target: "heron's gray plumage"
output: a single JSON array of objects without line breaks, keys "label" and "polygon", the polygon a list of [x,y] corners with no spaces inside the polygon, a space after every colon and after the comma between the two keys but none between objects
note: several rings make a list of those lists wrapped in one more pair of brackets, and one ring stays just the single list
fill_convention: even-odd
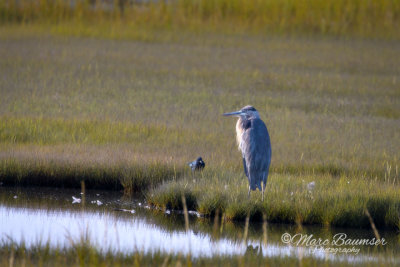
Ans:
[{"label": "heron's gray plumage", "polygon": [[243,131],[241,145],[240,143],[241,148],[242,156],[244,160],[244,167],[247,178],[248,177],[250,188],[252,190],[256,190],[257,187],[261,192],[261,182],[263,182],[265,187],[267,180],[268,174],[271,158],[271,148],[269,135],[266,127],[263,121],[257,118],[247,120],[248,127]]},{"label": "heron's gray plumage", "polygon": [[238,116],[239,118],[236,126],[237,138],[239,149],[242,153],[244,170],[249,182],[249,191],[258,189],[264,193],[269,171],[271,160],[271,146],[269,134],[265,123],[261,120],[257,111],[253,106],[246,106],[239,111],[230,113],[225,113],[224,116]]}]

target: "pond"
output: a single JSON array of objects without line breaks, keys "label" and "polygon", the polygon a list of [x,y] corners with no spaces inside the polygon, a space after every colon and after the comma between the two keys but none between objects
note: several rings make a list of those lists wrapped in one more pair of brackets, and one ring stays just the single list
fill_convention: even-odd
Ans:
[{"label": "pond", "polygon": [[48,243],[52,247],[67,247],[80,242],[88,242],[100,250],[127,253],[134,251],[153,252],[162,252],[185,255],[189,254],[193,257],[211,257],[215,255],[243,255],[248,253],[271,257],[312,257],[334,261],[361,263],[365,262],[392,263],[400,263],[400,250],[399,233],[392,231],[379,231],[380,239],[376,238],[374,232],[369,229],[348,229],[320,227],[312,227],[267,223],[250,223],[246,230],[245,223],[223,221],[219,218],[203,218],[193,211],[189,214],[189,228],[186,232],[184,217],[180,212],[151,209],[141,198],[126,197],[120,192],[88,190],[84,195],[77,189],[29,188],[0,187],[0,236],[3,243],[11,240],[17,243],[25,243],[28,247],[40,244],[44,245]]}]

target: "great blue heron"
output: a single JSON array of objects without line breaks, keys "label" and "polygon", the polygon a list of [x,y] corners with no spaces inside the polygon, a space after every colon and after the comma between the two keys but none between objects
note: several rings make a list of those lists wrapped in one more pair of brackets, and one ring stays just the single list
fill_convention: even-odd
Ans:
[{"label": "great blue heron", "polygon": [[198,157],[195,161],[191,162],[188,163],[189,166],[192,170],[193,171],[201,170],[204,169],[205,165],[205,163],[202,158],[203,157]]},{"label": "great blue heron", "polygon": [[271,159],[271,146],[269,134],[266,125],[260,118],[258,111],[253,106],[244,106],[240,111],[222,114],[225,116],[234,116],[239,117],[236,126],[236,137],[239,149],[242,153],[244,170],[249,182],[249,186],[248,197],[250,197],[251,190],[255,191],[257,187],[262,193],[262,200],[264,200],[264,193],[269,171]]}]

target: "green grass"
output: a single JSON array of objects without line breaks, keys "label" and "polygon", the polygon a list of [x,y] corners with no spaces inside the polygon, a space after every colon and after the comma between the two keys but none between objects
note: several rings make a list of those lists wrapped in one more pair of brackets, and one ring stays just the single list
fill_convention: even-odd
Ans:
[{"label": "green grass", "polygon": [[340,36],[347,36],[354,35],[366,37],[382,37],[392,39],[398,39],[400,35],[399,27],[400,23],[400,5],[397,0],[374,0],[370,1],[356,0],[345,1],[325,0],[310,0],[306,1],[286,0],[216,0],[212,1],[202,0],[198,1],[182,0],[166,2],[162,1],[138,4],[128,4],[126,0],[124,6],[119,6],[115,0],[111,6],[105,7],[102,1],[76,1],[75,8],[64,1],[48,1],[44,0],[34,1],[25,0],[21,1],[6,0],[0,3],[0,23],[4,24],[41,25],[42,29],[51,29],[52,33],[119,38],[137,38],[145,40],[153,38],[154,31],[165,30],[178,34],[182,31],[197,32],[211,32],[269,34],[320,34]]},{"label": "green grass", "polygon": [[177,170],[173,166],[154,161],[154,162],[141,163],[138,161],[133,163],[129,163],[121,161],[112,163],[104,162],[95,162],[85,159],[79,162],[63,159],[61,162],[53,158],[48,158],[44,160],[37,158],[33,160],[20,158],[18,159],[8,158],[0,162],[0,175],[3,185],[36,186],[75,187],[80,187],[81,180],[85,182],[85,186],[89,188],[117,190],[124,190],[125,193],[130,194],[137,192],[143,192],[148,189],[157,185],[164,181],[176,178],[182,170]]},{"label": "green grass", "polygon": [[[0,181],[9,185],[42,185],[80,187],[80,180],[85,180],[88,187],[122,189],[128,192],[136,191],[147,194],[149,201],[160,207],[180,207],[181,191],[187,192],[189,206],[211,216],[218,209],[231,219],[243,219],[249,207],[254,221],[266,212],[269,220],[310,224],[361,226],[369,225],[362,209],[367,208],[379,227],[399,228],[399,191],[400,90],[399,46],[397,41],[322,38],[241,36],[205,34],[196,37],[165,42],[145,42],[53,37],[26,34],[18,30],[9,35],[10,27],[1,34],[0,53]],[[267,202],[260,203],[260,195],[256,192],[250,201],[246,200],[247,189],[240,154],[235,143],[234,120],[221,117],[223,112],[236,110],[247,104],[254,104],[267,124],[272,142],[271,176],[267,186]],[[186,163],[201,155],[206,163],[206,172],[194,185]],[[313,200],[303,186],[310,181],[316,182]]]},{"label": "green grass", "polygon": [[[333,177],[329,175],[300,175],[272,174],[268,182],[265,201],[261,202],[261,192],[251,192],[251,199],[247,197],[248,182],[244,177],[233,173],[225,173],[209,171],[197,177],[195,181],[191,178],[182,179],[178,181],[168,182],[148,193],[148,202],[163,209],[182,209],[181,194],[185,195],[189,209],[194,209],[207,216],[211,216],[215,214],[221,214],[228,220],[245,220],[246,216],[250,216],[251,221],[262,221],[264,214],[268,221],[298,224],[316,224],[328,226],[353,227],[371,227],[368,218],[365,214],[365,208],[369,211],[377,227],[400,229],[400,195],[398,185],[388,182],[377,182],[373,180],[364,180],[352,177]],[[307,186],[312,181],[316,181],[314,190],[310,190]]]},{"label": "green grass", "polygon": [[0,266],[101,266],[211,266],[261,266],[261,265],[274,266],[309,266],[389,266],[382,262],[379,264],[373,262],[351,263],[326,261],[309,257],[295,258],[297,257],[263,257],[253,253],[246,254],[242,256],[218,256],[193,258],[189,256],[175,255],[171,255],[160,252],[148,253],[137,252],[129,253],[118,253],[111,251],[100,251],[93,246],[84,239],[79,242],[73,243],[71,248],[52,248],[47,244],[39,244],[28,248],[25,244],[16,244],[12,242],[3,240],[0,246]]}]

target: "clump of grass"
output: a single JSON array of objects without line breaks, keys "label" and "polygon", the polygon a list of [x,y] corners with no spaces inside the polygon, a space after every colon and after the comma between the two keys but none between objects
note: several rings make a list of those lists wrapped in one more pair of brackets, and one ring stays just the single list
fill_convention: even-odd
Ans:
[{"label": "clump of grass", "polygon": [[[150,192],[147,199],[149,203],[157,207],[165,210],[168,209],[183,210],[182,196],[185,196],[187,208],[193,210],[197,208],[196,198],[195,193],[190,190],[184,185],[182,186],[166,184],[165,183],[157,187],[156,191]],[[159,191],[164,192],[164,194],[160,194]]]},{"label": "clump of grass", "polygon": [[[381,228],[387,228],[398,229],[400,217],[400,191],[398,185],[394,186],[390,183],[383,183],[370,180],[360,180],[343,176],[339,178],[328,176],[311,177],[307,176],[298,176],[279,174],[272,174],[268,182],[265,201],[261,203],[261,192],[252,192],[250,200],[247,196],[247,180],[238,174],[233,177],[213,174],[204,176],[202,181],[193,184],[189,178],[178,181],[172,181],[151,191],[148,198],[151,204],[161,207],[165,207],[166,203],[171,203],[173,199],[178,199],[180,190],[185,190],[186,194],[191,195],[195,204],[200,212],[207,216],[214,215],[218,209],[220,213],[224,213],[228,220],[244,220],[248,215],[252,221],[261,221],[264,214],[270,222],[282,222],[302,224],[314,224],[336,226],[370,227],[368,219],[364,213],[365,207],[369,210],[377,226]],[[315,179],[316,186],[312,190],[307,186],[311,179]]]},{"label": "clump of grass", "polygon": [[201,195],[201,201],[199,201],[198,211],[202,214],[206,214],[210,216],[214,216],[219,214],[224,210],[227,205],[227,198],[226,194],[214,194],[207,192],[202,192]]}]

